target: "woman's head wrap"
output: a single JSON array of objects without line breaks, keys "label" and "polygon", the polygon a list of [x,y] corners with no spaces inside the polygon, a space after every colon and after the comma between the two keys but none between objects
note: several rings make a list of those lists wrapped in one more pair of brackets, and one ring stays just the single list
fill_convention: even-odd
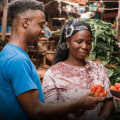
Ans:
[{"label": "woman's head wrap", "polygon": [[77,32],[81,30],[88,30],[91,34],[92,37],[92,32],[90,27],[89,24],[83,21],[81,21],[77,19],[73,20],[71,20],[67,23],[63,29],[62,34],[61,34],[57,49],[54,57],[52,65],[53,64],[55,64],[60,61],[65,61],[63,60],[67,59],[69,52],[69,51],[66,44],[66,39],[70,38]]},{"label": "woman's head wrap", "polygon": [[68,38],[71,38],[75,33],[81,30],[88,30],[91,34],[92,36],[92,32],[90,27],[89,24],[83,21],[76,19],[75,20],[71,20],[67,23],[63,29],[59,42],[59,43],[66,42],[67,37]]}]

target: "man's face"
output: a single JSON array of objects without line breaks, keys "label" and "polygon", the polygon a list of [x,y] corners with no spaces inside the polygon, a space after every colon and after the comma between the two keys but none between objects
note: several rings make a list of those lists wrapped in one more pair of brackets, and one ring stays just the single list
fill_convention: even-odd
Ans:
[{"label": "man's face", "polygon": [[45,33],[43,29],[43,27],[45,23],[45,16],[43,12],[39,10],[36,10],[31,18],[30,24],[27,30],[27,41],[28,45],[34,45],[35,41],[37,43],[40,39],[43,34]]}]

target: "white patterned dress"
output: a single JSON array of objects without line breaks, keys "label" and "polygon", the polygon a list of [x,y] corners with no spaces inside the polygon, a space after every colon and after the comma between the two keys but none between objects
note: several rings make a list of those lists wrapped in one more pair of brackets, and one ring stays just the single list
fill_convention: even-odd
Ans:
[{"label": "white patterned dress", "polygon": [[[65,62],[60,62],[50,67],[46,73],[45,74],[43,81],[43,85],[42,85],[46,103],[48,102],[49,103],[56,101],[67,102],[71,100],[79,98],[87,92],[90,91],[91,86],[95,84],[101,84],[106,91],[107,89],[107,98],[113,97],[112,96],[109,90],[110,86],[110,82],[107,71],[106,70],[104,66],[96,62],[91,61],[87,60],[85,66],[73,66],[63,63]],[[89,118],[93,118],[92,119],[100,113],[103,106],[103,104],[102,102],[98,104],[95,109],[86,111],[81,118],[80,116],[79,118],[74,116],[74,119],[72,120],[89,120]]]}]

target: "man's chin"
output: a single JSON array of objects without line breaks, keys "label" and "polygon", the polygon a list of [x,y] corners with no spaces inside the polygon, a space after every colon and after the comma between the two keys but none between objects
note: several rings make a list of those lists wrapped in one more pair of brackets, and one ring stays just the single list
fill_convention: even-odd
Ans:
[{"label": "man's chin", "polygon": [[28,46],[34,46],[35,49],[39,48],[38,47],[38,42],[33,42],[35,43],[29,43]]}]

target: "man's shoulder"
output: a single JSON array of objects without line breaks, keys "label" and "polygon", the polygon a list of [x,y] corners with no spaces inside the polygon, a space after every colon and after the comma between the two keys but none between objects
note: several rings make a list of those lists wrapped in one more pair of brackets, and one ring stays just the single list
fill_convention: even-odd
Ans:
[{"label": "man's shoulder", "polygon": [[13,69],[18,66],[22,65],[26,65],[24,64],[28,63],[26,64],[30,63],[28,58],[24,55],[20,54],[6,54],[5,56],[1,57],[0,58],[0,62],[3,67],[4,65],[4,68],[8,68],[8,67]]},{"label": "man's shoulder", "polygon": [[16,47],[18,46],[12,46],[11,44],[11,47],[8,43],[8,45],[6,45],[0,54],[0,58],[2,62],[4,61],[8,62],[16,60],[14,61],[23,61],[27,59],[30,60],[27,58],[29,58],[26,54],[28,53],[25,53],[21,50],[18,48]]}]

